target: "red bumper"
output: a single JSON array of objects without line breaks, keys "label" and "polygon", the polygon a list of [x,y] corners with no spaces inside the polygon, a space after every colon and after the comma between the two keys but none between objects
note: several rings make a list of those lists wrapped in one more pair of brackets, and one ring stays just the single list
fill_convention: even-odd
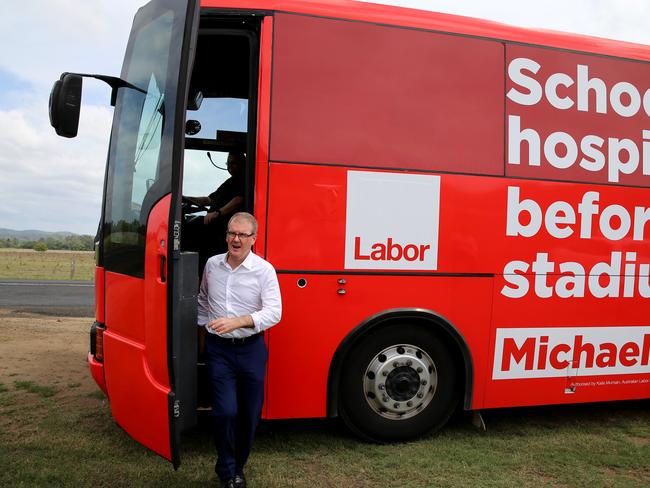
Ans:
[{"label": "red bumper", "polygon": [[93,354],[89,352],[87,358],[91,374],[97,384],[106,396],[107,395],[107,391],[104,373],[104,368],[103,363],[97,361],[93,355]]}]

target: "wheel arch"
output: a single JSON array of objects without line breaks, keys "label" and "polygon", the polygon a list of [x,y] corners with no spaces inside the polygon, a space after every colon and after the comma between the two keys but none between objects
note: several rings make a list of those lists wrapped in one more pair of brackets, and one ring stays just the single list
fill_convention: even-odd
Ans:
[{"label": "wheel arch", "polygon": [[347,353],[352,347],[369,334],[381,327],[391,323],[407,320],[431,327],[431,330],[449,341],[457,348],[455,356],[461,359],[464,370],[464,398],[463,403],[464,409],[469,410],[471,406],[473,386],[473,364],[469,348],[462,334],[451,322],[441,315],[433,311],[419,308],[396,308],[380,312],[366,319],[349,332],[336,349],[329,370],[327,388],[327,417],[338,417],[339,393],[338,387]]}]

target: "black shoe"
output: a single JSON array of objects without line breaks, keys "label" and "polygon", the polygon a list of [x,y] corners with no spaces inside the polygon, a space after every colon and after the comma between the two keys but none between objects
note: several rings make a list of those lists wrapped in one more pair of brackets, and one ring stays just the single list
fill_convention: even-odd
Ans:
[{"label": "black shoe", "polygon": [[234,483],[234,487],[237,488],[246,488],[247,485],[245,477],[243,473],[239,474],[236,474],[234,478],[233,477]]},{"label": "black shoe", "polygon": [[237,488],[238,485],[235,484],[235,477],[225,480],[221,480],[220,485],[221,488]]}]

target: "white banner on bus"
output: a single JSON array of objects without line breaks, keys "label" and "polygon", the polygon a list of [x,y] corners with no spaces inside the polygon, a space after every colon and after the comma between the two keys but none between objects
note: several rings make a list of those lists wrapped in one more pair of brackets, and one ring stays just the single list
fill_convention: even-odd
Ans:
[{"label": "white banner on bus", "polygon": [[440,176],[382,172],[348,171],[347,189],[345,269],[427,270],[436,270],[438,258],[439,210],[440,202]]},{"label": "white banner on bus", "polygon": [[650,326],[625,326],[623,327],[592,327],[500,328],[496,330],[496,339],[492,379],[513,379],[555,377],[642,374],[650,374]]}]

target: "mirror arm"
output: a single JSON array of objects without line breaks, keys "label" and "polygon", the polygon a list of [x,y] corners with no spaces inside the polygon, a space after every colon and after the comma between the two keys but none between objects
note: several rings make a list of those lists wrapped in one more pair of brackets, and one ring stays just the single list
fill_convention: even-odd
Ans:
[{"label": "mirror arm", "polygon": [[70,74],[83,77],[94,78],[102,81],[108,84],[112,88],[111,99],[111,106],[115,107],[117,95],[117,90],[120,88],[130,88],[145,94],[148,92],[118,77],[111,76],[105,75],[81,73],[66,73],[68,72],[62,74],[61,78],[62,80],[65,75]]}]

